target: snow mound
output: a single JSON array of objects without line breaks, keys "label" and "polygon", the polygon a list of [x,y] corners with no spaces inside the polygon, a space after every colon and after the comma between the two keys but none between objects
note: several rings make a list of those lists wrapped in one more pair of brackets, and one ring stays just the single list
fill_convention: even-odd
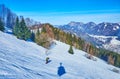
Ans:
[{"label": "snow mound", "polygon": [[[32,42],[28,42],[21,40],[17,39],[15,36],[8,34],[0,32],[0,79],[120,79],[120,73],[116,73],[111,70],[114,69],[120,70],[120,69],[108,64],[100,59],[95,57],[98,60],[96,61],[90,60],[84,56],[86,53],[80,50],[78,50],[74,48],[73,49],[75,53],[76,54],[72,55],[68,53],[69,45],[66,44],[55,40],[56,44],[54,47],[47,51],[50,54],[46,55],[46,53],[45,55],[46,49]],[[57,75],[59,66],[60,68],[60,63],[62,63],[62,65],[65,69],[66,73],[64,75],[60,76]],[[46,64],[45,65],[45,61],[46,57],[49,57],[51,61],[50,63]]]}]

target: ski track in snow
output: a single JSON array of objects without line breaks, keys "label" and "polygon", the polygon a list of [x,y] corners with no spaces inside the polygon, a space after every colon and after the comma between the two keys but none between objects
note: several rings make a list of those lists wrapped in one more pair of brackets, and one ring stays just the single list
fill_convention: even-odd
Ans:
[{"label": "ski track in snow", "polygon": [[[110,70],[114,68],[115,68],[119,70],[120,70],[120,69],[108,64],[102,60],[98,58],[97,57],[97,61],[90,60],[88,59],[84,56],[86,53],[80,50],[75,49],[75,48],[73,49],[75,54],[73,55],[72,55],[68,53],[69,45],[63,43],[55,40],[53,40],[57,43],[49,50],[48,51],[48,55],[45,54],[46,49],[32,42],[28,42],[21,40],[17,39],[15,36],[8,34],[0,32],[0,79],[120,79],[120,73],[116,73]],[[66,71],[66,74],[65,74],[60,77],[57,74],[58,67],[60,66],[59,62],[64,63],[61,65],[63,65]],[[51,63],[45,64],[45,61],[46,57],[48,57],[53,61],[49,62]]]}]

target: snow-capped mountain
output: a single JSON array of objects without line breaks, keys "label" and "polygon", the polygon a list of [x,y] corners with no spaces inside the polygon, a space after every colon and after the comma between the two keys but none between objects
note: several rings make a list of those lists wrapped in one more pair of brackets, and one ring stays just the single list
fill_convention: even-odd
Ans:
[{"label": "snow-capped mountain", "polygon": [[[116,70],[120,71],[120,68],[117,68],[111,65],[110,65],[103,61],[98,58],[95,57],[93,58],[96,58],[96,61],[91,60],[85,57],[85,55],[86,53],[80,50],[74,49],[73,49],[75,53],[72,55],[68,53],[69,45],[65,44],[61,42],[53,40],[56,42],[56,45],[52,46],[52,48],[48,50],[36,44],[32,42],[28,42],[21,40],[17,39],[15,36],[8,34],[0,32],[0,63],[0,79],[40,79],[60,79],[58,78],[67,79],[117,79],[115,78],[120,79],[120,73],[118,72],[114,72],[112,71]],[[58,70],[60,66],[59,62],[60,63],[62,63],[62,68],[63,66],[66,72],[64,75],[60,76],[58,76]],[[46,64],[45,65],[45,61],[46,57],[49,57],[51,61],[50,63]],[[47,54],[46,55],[46,50],[47,50]]]},{"label": "snow-capped mountain", "polygon": [[9,28],[12,28],[15,23],[15,20],[17,16],[15,13],[11,12],[11,10],[7,8],[4,4],[0,4],[0,17],[4,23],[5,26]]},{"label": "snow-capped mountain", "polygon": [[[120,24],[118,23],[111,23],[105,22],[97,24],[93,23],[95,22],[90,22],[85,24],[80,22],[71,22],[66,25],[60,26],[59,27],[59,28],[65,31],[73,33],[92,43],[97,46],[105,48],[109,50],[113,51],[120,53],[119,46],[120,48],[120,44],[119,43],[117,44],[112,45],[111,41],[114,39],[111,37],[116,37],[114,38],[118,41],[120,41]],[[111,49],[109,46],[110,44],[112,48],[112,50]]]},{"label": "snow-capped mountain", "polygon": [[85,24],[81,22],[73,22],[73,21],[65,25],[61,26],[58,27],[64,30],[68,29],[66,30],[77,31],[75,32],[79,31],[87,33],[96,35],[111,36],[118,36],[120,32],[120,24],[118,23],[110,23],[106,22],[105,24],[105,22],[97,24],[93,23],[95,22],[90,22]]},{"label": "snow-capped mountain", "polygon": [[117,36],[120,31],[120,25],[117,23],[108,23],[102,22],[104,23],[101,23],[96,26],[92,29],[90,30],[93,31],[93,34],[107,36]]}]

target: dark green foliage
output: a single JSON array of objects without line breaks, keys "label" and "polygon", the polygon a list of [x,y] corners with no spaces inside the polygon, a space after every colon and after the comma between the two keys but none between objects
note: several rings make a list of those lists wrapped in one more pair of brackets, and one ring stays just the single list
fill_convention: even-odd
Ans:
[{"label": "dark green foliage", "polygon": [[4,25],[1,19],[0,20],[0,31],[4,31],[5,30]]},{"label": "dark green foliage", "polygon": [[70,54],[74,54],[72,46],[70,44],[70,47],[68,51]]},{"label": "dark green foliage", "polygon": [[115,58],[115,66],[120,67],[120,55],[117,55],[116,53]]},{"label": "dark green foliage", "polygon": [[29,29],[27,27],[25,23],[24,19],[23,17],[20,23],[20,28],[19,28],[21,32],[20,35],[20,39],[26,40],[30,38],[31,34]]},{"label": "dark green foliage", "polygon": [[18,39],[19,37],[20,31],[19,30],[20,26],[19,28],[19,20],[17,16],[16,20],[15,25],[13,28],[13,33],[16,37],[17,36]]},{"label": "dark green foliage", "polygon": [[46,65],[48,63],[50,58],[48,57],[46,57]]},{"label": "dark green foliage", "polygon": [[31,35],[31,31],[26,27],[25,32],[24,30],[25,34],[24,32],[24,38],[22,39],[26,40],[30,39]]},{"label": "dark green foliage", "polygon": [[21,22],[19,22],[19,18],[17,16],[15,25],[13,29],[13,33],[16,37],[17,35],[17,38],[25,40],[28,40],[30,38],[31,34],[30,30],[28,28],[25,23],[24,18],[22,18]]},{"label": "dark green foliage", "polygon": [[35,41],[35,35],[32,31],[31,35],[31,39],[34,43]]}]

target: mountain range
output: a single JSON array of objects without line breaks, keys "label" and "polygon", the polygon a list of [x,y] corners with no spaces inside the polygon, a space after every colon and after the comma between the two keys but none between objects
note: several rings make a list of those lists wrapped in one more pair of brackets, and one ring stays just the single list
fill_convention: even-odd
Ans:
[{"label": "mountain range", "polygon": [[[81,37],[87,41],[88,41],[97,46],[98,47],[104,48],[106,49],[120,53],[120,48],[119,50],[120,46],[120,42],[119,44],[120,38],[120,23],[114,23],[104,22],[97,24],[93,22],[89,22],[85,24],[81,22],[75,22],[73,21],[65,25],[62,25],[58,26],[59,28],[67,32],[73,33],[74,34],[80,37]],[[118,43],[113,43],[113,41],[115,41]]]},{"label": "mountain range", "polygon": [[105,22],[97,24],[93,22],[89,22],[85,24],[81,22],[73,22],[73,21],[65,25],[59,26],[61,29],[66,30],[64,29],[71,30],[71,28],[74,32],[79,31],[85,33],[97,35],[101,36],[99,35],[106,36],[120,36],[120,23],[113,23]]}]

